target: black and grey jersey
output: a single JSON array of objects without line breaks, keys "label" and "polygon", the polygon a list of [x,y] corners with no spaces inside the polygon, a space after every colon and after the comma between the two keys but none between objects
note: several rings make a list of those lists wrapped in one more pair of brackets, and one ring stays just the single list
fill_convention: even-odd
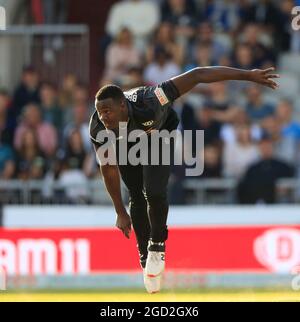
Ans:
[{"label": "black and grey jersey", "polygon": [[[179,97],[179,93],[173,82],[169,80],[157,86],[145,86],[137,88],[124,92],[127,106],[128,106],[129,118],[127,125],[127,129],[128,133],[134,130],[143,130],[147,133],[151,133],[151,130],[161,130],[165,129],[169,131],[175,130],[179,124],[179,120],[176,112],[172,108],[172,103]],[[100,120],[96,110],[91,117],[90,121],[89,130],[91,140],[95,147],[97,148],[107,142],[97,140],[97,134],[102,130],[106,130],[103,124]]]}]

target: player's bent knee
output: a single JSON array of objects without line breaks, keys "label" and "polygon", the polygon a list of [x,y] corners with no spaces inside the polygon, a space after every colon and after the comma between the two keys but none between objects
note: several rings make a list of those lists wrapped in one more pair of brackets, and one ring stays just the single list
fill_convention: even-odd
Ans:
[{"label": "player's bent knee", "polygon": [[150,190],[146,190],[146,191],[145,195],[148,202],[148,203],[165,204],[167,203],[167,194],[165,191],[161,191],[157,190],[157,191]]}]

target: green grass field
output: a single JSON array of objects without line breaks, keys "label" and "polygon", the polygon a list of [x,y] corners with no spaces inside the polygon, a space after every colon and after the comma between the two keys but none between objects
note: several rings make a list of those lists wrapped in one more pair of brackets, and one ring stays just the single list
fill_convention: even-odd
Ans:
[{"label": "green grass field", "polygon": [[133,301],[144,302],[156,301],[161,302],[177,301],[212,302],[219,302],[253,301],[255,302],[266,301],[270,302],[289,301],[300,301],[300,292],[296,292],[291,290],[276,291],[272,290],[201,290],[197,291],[193,290],[189,291],[184,291],[180,290],[176,291],[162,291],[161,293],[150,295],[143,291],[128,290],[112,291],[98,291],[93,290],[89,291],[53,291],[55,290],[44,291],[20,292],[7,290],[9,291],[0,291],[0,302],[5,301],[40,301],[45,302],[60,301],[58,302],[71,301],[79,302],[83,301],[100,302],[106,301],[111,302],[129,302]]}]

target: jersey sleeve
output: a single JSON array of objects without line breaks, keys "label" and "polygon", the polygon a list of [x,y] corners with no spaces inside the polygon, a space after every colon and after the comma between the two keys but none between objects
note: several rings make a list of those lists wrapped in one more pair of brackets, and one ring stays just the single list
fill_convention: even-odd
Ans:
[{"label": "jersey sleeve", "polygon": [[148,100],[152,100],[152,103],[158,106],[169,106],[180,96],[178,91],[172,80],[169,80],[157,86],[153,86],[146,88],[145,98],[146,102]]},{"label": "jersey sleeve", "polygon": [[174,101],[180,96],[178,91],[176,87],[173,82],[170,80],[156,86],[150,86],[145,88],[144,96],[143,98],[145,107],[152,111],[154,116],[155,122],[158,125],[163,123],[167,116]]}]

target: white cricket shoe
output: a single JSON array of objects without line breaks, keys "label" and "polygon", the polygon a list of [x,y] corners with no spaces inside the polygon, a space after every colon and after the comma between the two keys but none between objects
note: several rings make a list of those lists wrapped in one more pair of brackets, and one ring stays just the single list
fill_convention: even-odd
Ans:
[{"label": "white cricket shoe", "polygon": [[144,269],[143,268],[143,272],[144,284],[146,289],[148,293],[152,294],[156,293],[160,291],[161,287],[162,274],[158,276],[154,277],[150,277],[146,274],[146,270]]},{"label": "white cricket shoe", "polygon": [[151,241],[153,240],[149,240],[148,249],[148,254],[145,269],[146,273],[148,277],[153,278],[158,276],[162,274],[165,268],[165,243],[163,242],[156,243]]}]

